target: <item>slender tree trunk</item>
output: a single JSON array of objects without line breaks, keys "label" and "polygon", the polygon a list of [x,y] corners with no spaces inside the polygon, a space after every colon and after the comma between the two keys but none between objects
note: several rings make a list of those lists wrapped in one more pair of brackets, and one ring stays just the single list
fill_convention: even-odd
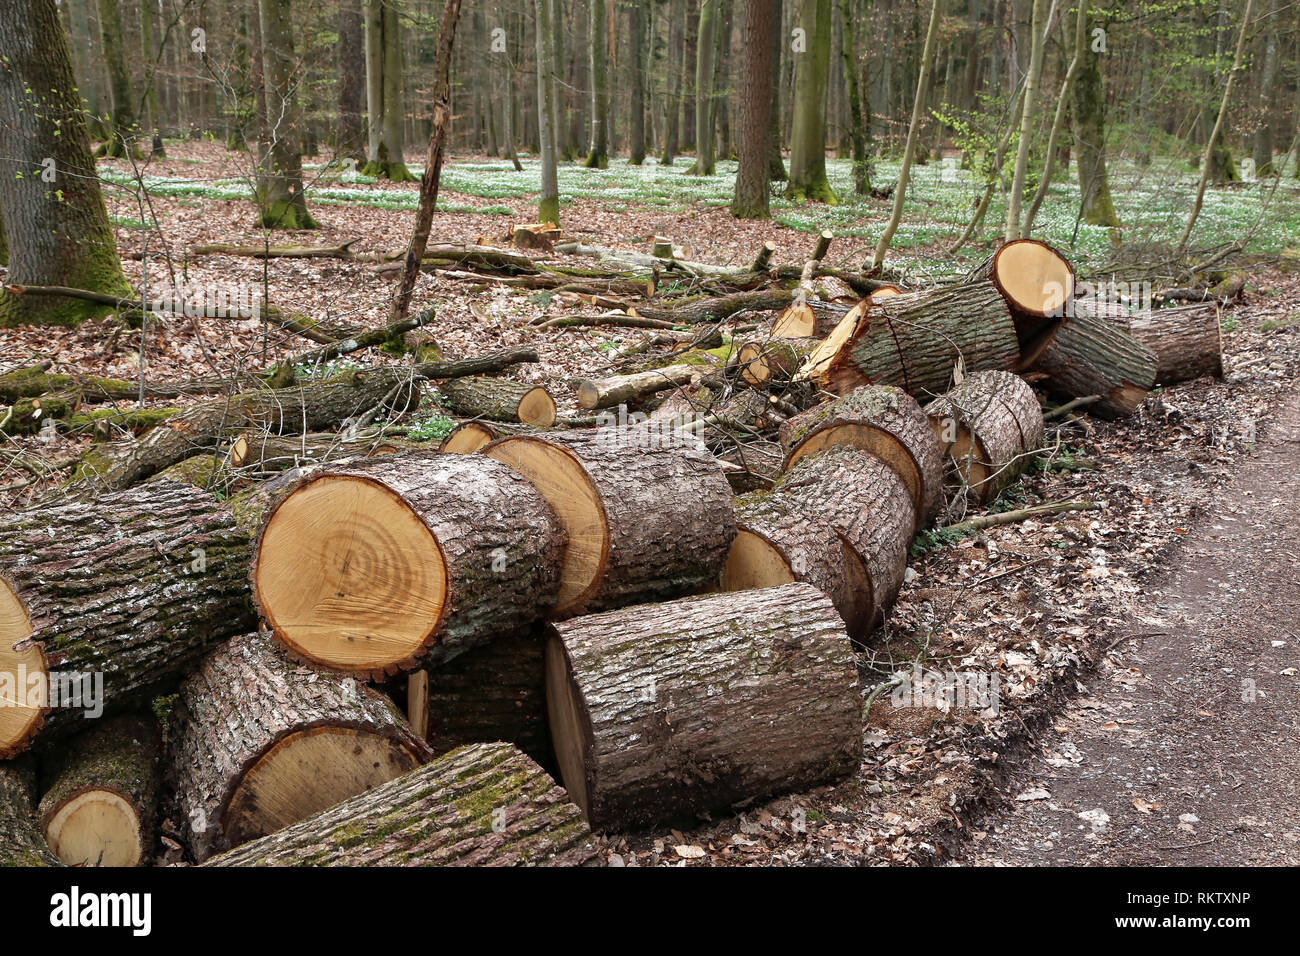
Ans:
[{"label": "slender tree trunk", "polygon": [[[629,40],[628,71],[630,120],[629,125],[629,164],[639,166],[644,162],[647,149],[646,114],[646,97],[648,52],[644,50],[647,14],[653,18],[652,11],[647,10],[644,0],[629,0]],[[652,22],[650,37],[654,35]]]},{"label": "slender tree trunk", "polygon": [[730,118],[730,66],[731,38],[733,26],[733,0],[720,0],[720,7],[715,33],[714,72],[712,84],[712,104],[714,132],[713,149],[714,157],[732,158]]},{"label": "slender tree trunk", "polygon": [[[115,295],[131,294],[122,274],[87,135],[83,104],[77,91],[67,39],[54,0],[23,0],[10,4],[0,22],[0,117],[0,156],[6,157],[8,172],[0,177],[0,226],[9,269],[6,281],[16,284],[71,286]],[[40,296],[14,296],[0,291],[0,328],[21,324],[73,324],[107,309],[84,301]]]},{"label": "slender tree trunk", "polygon": [[263,227],[297,230],[315,228],[317,224],[308,211],[303,187],[298,115],[295,88],[300,79],[293,41],[291,0],[259,0],[264,83],[266,95],[269,141],[269,166],[263,186],[259,193],[260,221]]},{"label": "slender tree trunk", "polygon": [[608,166],[608,116],[609,108],[607,30],[606,15],[607,11],[606,0],[588,0],[589,56],[591,96],[590,145],[584,167],[604,169]]},{"label": "slender tree trunk", "polygon": [[685,0],[671,0],[668,43],[667,90],[665,117],[665,133],[660,165],[672,166],[679,147],[679,131],[681,118],[682,76],[687,14]]},{"label": "slender tree trunk", "polygon": [[797,71],[794,92],[794,112],[789,179],[786,196],[796,200],[809,200],[833,204],[838,202],[826,176],[825,159],[825,140],[826,92],[829,69],[832,31],[831,0],[799,0],[798,28],[803,30],[806,49],[796,53]]},{"label": "slender tree trunk", "polygon": [[1028,239],[1032,233],[1034,220],[1050,186],[1056,154],[1056,141],[1063,126],[1065,113],[1081,63],[1087,55],[1087,24],[1089,0],[1077,0],[1078,7],[1072,59],[1066,71],[1048,139],[1043,173],[1029,209],[1025,215],[1021,236]]},{"label": "slender tree trunk", "polygon": [[98,0],[98,11],[105,62],[108,69],[113,110],[108,138],[100,149],[100,154],[112,157],[123,157],[129,151],[134,152],[138,130],[131,90],[130,71],[127,65],[123,40],[121,9],[117,0]]},{"label": "slender tree trunk", "polygon": [[1275,17],[1264,40],[1264,53],[1259,82],[1258,124],[1254,143],[1253,154],[1257,177],[1273,176],[1276,172],[1273,159],[1274,143],[1272,106],[1277,64],[1278,38]]},{"label": "slender tree trunk", "polygon": [[538,102],[538,127],[541,146],[541,194],[539,199],[538,216],[540,221],[559,224],[559,195],[558,188],[555,86],[554,82],[555,60],[554,32],[552,28],[552,0],[534,0],[536,31],[536,46]]},{"label": "slender tree trunk", "polygon": [[365,0],[364,47],[366,78],[367,142],[367,175],[376,164],[381,163],[381,152],[383,145],[384,86],[383,81],[384,65],[383,40],[383,0]]},{"label": "slender tree trunk", "polygon": [[781,67],[783,52],[786,47],[782,28],[783,0],[777,0],[778,7],[776,13],[777,25],[771,37],[774,78],[773,94],[770,99],[769,175],[772,182],[786,182],[788,178],[783,159],[782,146],[783,139],[782,132],[780,97],[781,87],[780,78],[783,74]]},{"label": "slender tree trunk", "polygon": [[771,105],[774,95],[775,66],[773,59],[772,35],[780,30],[780,0],[748,0],[742,5],[741,24],[742,71],[741,76],[739,165],[731,211],[738,219],[769,219]]},{"label": "slender tree trunk", "polygon": [[154,35],[157,12],[154,0],[141,0],[140,9],[140,22],[141,48],[145,88],[144,102],[146,115],[146,127],[151,133],[151,153],[154,158],[161,158],[166,155],[159,126],[156,75],[161,52],[155,42]]},{"label": "slender tree trunk", "polygon": [[363,126],[366,72],[363,20],[360,0],[343,0],[338,15],[339,44],[338,49],[339,82],[338,101],[338,128],[335,146],[340,156],[360,159],[366,155],[366,139]]},{"label": "slender tree trunk", "polygon": [[941,14],[942,0],[934,0],[922,54],[921,67],[907,139],[894,195],[894,202],[890,220],[877,243],[870,268],[874,273],[879,274],[883,271],[885,254],[901,220],[909,180],[912,157],[922,120],[922,112],[928,90],[930,71],[930,61],[934,46]]},{"label": "slender tree trunk", "polygon": [[[1011,188],[1007,201],[1007,211],[1005,229],[1005,240],[1011,241],[1020,237],[1021,227],[1021,209],[1038,104],[1038,90],[1042,72],[1048,4],[1047,0],[1034,0],[1030,32],[1031,44],[1029,69],[1025,82],[1017,156],[1014,168]],[[1099,151],[1103,144],[1097,143]]]},{"label": "slender tree trunk", "polygon": [[99,44],[95,41],[98,31],[97,20],[92,24],[92,9],[96,0],[63,0],[59,7],[67,22],[75,79],[88,112],[87,125],[91,140],[103,139],[107,133],[103,118],[108,112],[105,106],[102,60],[96,53]]},{"label": "slender tree trunk", "polygon": [[841,50],[849,115],[849,138],[852,149],[855,194],[864,195],[870,193],[872,172],[869,151],[870,128],[868,119],[864,117],[858,70],[855,18],[856,0],[841,0],[840,6],[841,20]]},{"label": "slender tree trunk", "polygon": [[699,17],[695,82],[695,135],[696,161],[691,171],[696,176],[712,176],[715,170],[713,111],[713,85],[715,46],[715,32],[717,28],[719,0],[702,0]]},{"label": "slender tree trunk", "polygon": [[503,78],[502,123],[502,137],[505,156],[510,159],[515,170],[521,172],[523,168],[516,151],[514,128],[515,98],[515,88],[516,78],[514,60],[509,50],[505,25],[507,19],[504,14],[502,0],[497,0],[495,7],[497,25],[503,31],[499,36],[500,49],[493,49],[501,65],[500,74]]},{"label": "slender tree trunk", "polygon": [[1076,80],[1074,92],[1073,111],[1081,197],[1081,217],[1087,224],[1115,227],[1120,225],[1110,194],[1105,158],[1105,104],[1100,71],[1101,54],[1088,52],[1083,58]]}]

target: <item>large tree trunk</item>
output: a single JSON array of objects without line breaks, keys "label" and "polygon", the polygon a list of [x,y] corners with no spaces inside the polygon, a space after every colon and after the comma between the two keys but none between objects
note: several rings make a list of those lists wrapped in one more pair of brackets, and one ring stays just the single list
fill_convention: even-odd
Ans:
[{"label": "large tree trunk", "polygon": [[770,219],[769,197],[771,177],[771,102],[775,94],[776,64],[771,34],[780,30],[780,0],[750,0],[742,8],[741,40],[743,52],[741,91],[739,162],[731,211],[735,217],[745,219]]},{"label": "large tree trunk", "polygon": [[[852,148],[854,183],[854,192],[859,195],[870,195],[872,172],[870,114],[869,101],[864,108],[863,95],[866,83],[860,84],[856,35],[856,0],[840,0],[841,28],[841,46],[850,124],[849,135]],[[862,71],[865,77],[865,66]]]},{"label": "large tree trunk", "polygon": [[1089,413],[1108,419],[1129,416],[1156,384],[1157,360],[1151,349],[1122,329],[1122,309],[1111,309],[1088,298],[1074,300],[1072,317],[1058,332],[1054,340],[1032,364],[1031,369],[1043,377],[1043,384],[1050,392],[1070,398],[1098,395],[1102,399],[1089,406]]},{"label": "large tree trunk", "polygon": [[727,807],[732,803],[834,782],[855,771],[861,759],[860,699],[856,690],[857,675],[843,623],[830,601],[810,584],[799,584],[680,600],[652,608],[634,608],[585,617],[557,625],[547,648],[548,711],[563,782],[593,827],[618,829],[692,817],[696,812]]},{"label": "large tree trunk", "polygon": [[658,435],[647,429],[611,427],[582,432],[556,432],[502,439],[487,446],[482,453],[501,460],[527,477],[553,506],[568,535],[555,614],[561,616],[680,596],[714,586],[735,532],[730,487],[718,462],[696,438],[679,434]]},{"label": "large tree trunk", "polygon": [[0,760],[26,749],[30,745],[85,726],[85,719],[147,702],[179,680],[183,671],[216,643],[251,626],[254,620],[247,588],[248,533],[233,515],[220,509],[208,494],[187,486],[159,482],[125,493],[100,496],[93,504],[60,503],[15,513],[0,521],[0,703]]},{"label": "large tree trunk", "polygon": [[273,834],[251,842],[209,861],[212,866],[577,866],[596,862],[596,846],[578,810],[540,767],[507,743],[486,743],[462,749]]},{"label": "large tree trunk", "polygon": [[825,141],[826,93],[829,70],[832,33],[831,0],[798,0],[799,19],[798,26],[805,31],[806,50],[798,55],[793,108],[794,112],[789,175],[786,194],[790,199],[832,203],[838,201],[827,179],[825,164]]},{"label": "large tree trunk", "polygon": [[430,753],[386,697],[352,679],[293,665],[264,637],[252,634],[235,638],[209,656],[181,688],[171,716],[168,776],[176,813],[192,855],[200,863],[213,854],[284,828],[416,768]]},{"label": "large tree trunk", "polygon": [[335,146],[339,155],[358,160],[366,156],[366,135],[363,122],[366,88],[366,64],[361,0],[344,0],[339,9],[338,20],[339,43],[338,48],[338,122]]},{"label": "large tree trunk", "polygon": [[38,809],[44,834],[52,851],[65,863],[75,866],[141,866],[150,863],[158,817],[159,763],[162,743],[158,728],[152,717],[124,716],[105,722],[74,739],[45,772],[48,783]]},{"label": "large tree trunk", "polygon": [[[0,176],[0,230],[7,255],[8,282],[27,285],[67,285],[114,295],[130,294],[118,261],[114,238],[91,155],[83,107],[73,73],[66,35],[53,0],[25,0],[9,5],[0,21],[0,98],[0,155],[6,157],[7,173]],[[72,324],[109,310],[105,306],[83,301],[44,297],[21,297],[0,291],[0,328],[23,324]]]},{"label": "large tree trunk", "polygon": [[384,457],[314,471],[271,509],[257,544],[252,578],[255,600],[276,639],[296,656],[343,673],[377,678],[424,663],[444,661],[497,634],[533,624],[554,605],[565,538],[551,508],[522,476],[482,455],[417,454]]},{"label": "large tree trunk", "polygon": [[36,776],[33,764],[28,758],[0,762],[0,867],[60,866],[60,862],[50,851],[46,842],[38,827],[35,814],[36,794]]},{"label": "large tree trunk", "polygon": [[1021,354],[1008,304],[991,281],[960,285],[931,293],[918,293],[867,300],[848,314],[835,331],[811,356],[800,376],[833,393],[842,395],[861,385],[878,383],[898,386],[920,400],[943,394],[952,380],[955,365],[960,362],[966,371],[1018,368]]},{"label": "large tree trunk", "polygon": [[870,582],[871,606],[867,630],[878,626],[890,610],[903,583],[909,546],[917,519],[906,485],[893,469],[869,453],[850,447],[841,446],[801,458],[777,483],[774,491],[811,517],[825,521],[838,531],[865,565]]},{"label": "large tree trunk", "polygon": [[701,0],[698,31],[695,83],[695,139],[696,161],[691,170],[696,176],[712,176],[715,172],[714,113],[713,89],[715,46],[715,32],[718,28],[718,7],[721,0]]},{"label": "large tree trunk", "polygon": [[1114,227],[1120,225],[1110,194],[1105,157],[1105,101],[1100,69],[1102,56],[1090,53],[1083,58],[1074,86],[1073,118],[1082,206],[1081,217],[1088,224]]},{"label": "large tree trunk", "polygon": [[890,466],[904,482],[915,510],[917,531],[934,520],[943,504],[942,483],[942,451],[930,427],[929,421],[914,398],[899,389],[887,385],[855,389],[840,399],[825,403],[788,419],[780,426],[779,435],[785,456],[783,470],[790,470],[800,458],[834,447],[847,446],[864,451]]},{"label": "large tree trunk", "polygon": [[301,124],[297,103],[296,88],[301,81],[300,65],[294,50],[291,0],[259,0],[263,77],[267,105],[269,148],[267,157],[269,166],[258,194],[260,224],[266,228],[293,230],[315,228],[316,223],[308,211],[303,187],[300,132]]},{"label": "large tree trunk", "polygon": [[1042,445],[1044,428],[1042,412],[1034,392],[1022,378],[1007,372],[988,371],[973,373],[942,397],[925,408],[950,470],[953,486],[967,490],[977,504],[987,504],[1023,472]]},{"label": "large tree trunk", "polygon": [[647,9],[645,0],[630,0],[628,5],[629,23],[628,85],[629,89],[629,164],[639,166],[643,164],[647,151],[646,112],[646,90],[648,53],[645,49],[646,15],[650,13],[651,29],[653,34],[653,12]]},{"label": "large tree trunk", "polygon": [[967,275],[965,282],[992,281],[1007,302],[1023,354],[1029,354],[1046,346],[1065,316],[1068,304],[1074,299],[1075,275],[1067,259],[1051,246],[1037,240],[1018,239],[1006,242]]},{"label": "large tree trunk", "polygon": [[1157,359],[1155,385],[1168,385],[1205,376],[1220,378],[1223,373],[1222,333],[1218,309],[1214,306],[1193,305],[1181,308],[1167,308],[1117,316],[1118,321],[1134,338],[1152,351]]}]

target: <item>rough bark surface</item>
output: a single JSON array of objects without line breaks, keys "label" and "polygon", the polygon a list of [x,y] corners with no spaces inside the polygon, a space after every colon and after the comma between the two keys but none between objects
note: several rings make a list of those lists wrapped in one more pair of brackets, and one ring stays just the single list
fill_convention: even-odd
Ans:
[{"label": "rough bark surface", "polygon": [[526,425],[519,423],[506,423],[482,420],[461,422],[443,439],[439,446],[441,452],[469,454],[475,453],[492,441],[508,436],[534,433],[539,430],[536,426]]},{"label": "rough bark surface", "polygon": [[60,861],[52,855],[38,827],[35,813],[36,787],[34,767],[28,757],[23,759],[0,762],[0,867],[61,866]]},{"label": "rough bark surface", "polygon": [[[857,674],[842,620],[827,597],[810,584],[798,583],[779,587],[713,595],[583,617],[556,625],[548,650],[548,705],[566,787],[595,828],[619,828],[651,824],[774,794],[831,783],[857,770],[862,754]],[[571,709],[562,724],[556,712]]]},{"label": "rough bark surface", "polygon": [[457,414],[469,417],[479,416],[507,422],[522,422],[521,405],[530,394],[539,391],[546,394],[547,401],[540,402],[544,407],[532,411],[532,417],[537,418],[534,424],[546,427],[554,423],[555,405],[544,387],[484,376],[471,376],[443,382],[438,389],[448,407]]},{"label": "rough bark surface", "polygon": [[[268,513],[256,547],[252,577],[254,598],[278,641],[292,653],[320,666],[339,668],[338,662],[319,659],[292,641],[277,621],[276,609],[265,598],[259,578],[266,568],[265,544],[277,508],[292,495],[325,477],[354,477],[381,485],[401,499],[430,530],[446,562],[448,595],[440,619],[428,621],[429,631],[422,651],[381,671],[354,670],[357,675],[379,677],[423,663],[438,664],[493,636],[531,625],[554,607],[566,534],[548,503],[525,478],[504,465],[484,456],[416,452],[315,469]],[[394,574],[391,593],[365,595],[372,607],[400,607],[405,598],[403,582]],[[358,534],[342,560],[362,562],[363,535]],[[295,561],[292,551],[276,555],[277,561]],[[383,541],[382,529],[376,529],[378,541]]]},{"label": "rough bark surface", "polygon": [[921,400],[944,393],[952,379],[954,367],[959,360],[966,371],[1016,368],[1021,355],[1013,321],[1006,302],[991,282],[978,282],[929,293],[913,293],[870,300],[860,313],[855,326],[842,342],[832,335],[811,357],[799,375],[838,395],[865,384],[893,384]]},{"label": "rough bark surface", "polygon": [[84,726],[90,697],[97,696],[89,675],[102,675],[102,703],[107,712],[145,703],[180,680],[182,673],[217,643],[252,626],[254,619],[246,581],[249,537],[236,518],[194,487],[161,482],[125,492],[102,496],[92,505],[72,501],[13,513],[0,520],[0,585],[7,583],[24,608],[32,627],[30,638],[19,641],[14,650],[36,649],[50,675],[45,698],[48,710],[24,740],[0,741],[0,760],[23,750],[39,735],[42,741]]},{"label": "rough bark surface", "polygon": [[513,747],[502,743],[489,743],[461,748],[421,768],[305,820],[209,861],[211,866],[579,866],[596,861],[595,842],[578,809],[542,769]]},{"label": "rough bark surface", "polygon": [[1218,310],[1213,305],[1180,307],[1138,312],[1122,318],[1121,323],[1134,338],[1152,351],[1157,361],[1155,385],[1166,385],[1206,376],[1220,378],[1223,373],[1222,337]]},{"label": "rough bark surface", "polygon": [[1043,376],[1045,386],[1054,393],[1069,398],[1097,395],[1102,399],[1089,406],[1089,413],[1107,419],[1125,417],[1133,412],[1156,383],[1158,362],[1152,350],[1120,327],[1117,312],[1086,299],[1074,300],[1073,315],[1033,364],[1031,370]]},{"label": "rough bark surface", "polygon": [[777,483],[775,491],[810,516],[826,521],[842,534],[866,566],[872,584],[873,612],[869,629],[879,625],[892,606],[903,583],[909,546],[915,525],[915,512],[905,484],[888,465],[866,452],[848,448],[835,448],[800,459]]},{"label": "rough bark surface", "polygon": [[820,405],[787,419],[779,428],[779,437],[786,456],[783,468],[788,469],[804,454],[840,444],[869,450],[892,467],[907,486],[916,511],[918,528],[933,522],[943,504],[942,472],[943,456],[928,419],[916,400],[900,389],[883,385],[855,389],[839,399]]},{"label": "rough bark surface", "polygon": [[[176,815],[190,849],[197,861],[264,834],[248,831],[227,817],[230,801],[251,768],[280,741],[294,733],[321,728],[357,731],[383,738],[413,769],[427,757],[427,747],[414,737],[391,700],[352,679],[293,665],[263,635],[249,634],[234,639],[208,657],[182,686],[171,716],[167,775]],[[299,793],[301,803],[308,806],[318,794]]]}]

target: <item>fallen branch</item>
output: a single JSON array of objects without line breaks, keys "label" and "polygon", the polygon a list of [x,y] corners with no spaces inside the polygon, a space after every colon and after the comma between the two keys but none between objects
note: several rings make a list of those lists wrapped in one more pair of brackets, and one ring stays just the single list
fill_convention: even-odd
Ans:
[{"label": "fallen branch", "polygon": [[993,527],[1010,524],[1044,515],[1073,512],[1102,510],[1102,505],[1096,502],[1072,500],[1042,504],[995,514],[979,516],[940,528],[941,531],[964,534]]}]

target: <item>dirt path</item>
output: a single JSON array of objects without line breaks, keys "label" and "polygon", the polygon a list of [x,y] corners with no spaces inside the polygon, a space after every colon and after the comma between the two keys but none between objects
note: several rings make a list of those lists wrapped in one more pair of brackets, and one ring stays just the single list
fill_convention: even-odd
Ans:
[{"label": "dirt path", "polygon": [[1222,487],[1165,578],[1153,584],[1132,611],[1130,628],[1085,681],[1079,699],[1039,738],[1036,752],[1012,768],[1004,793],[1006,803],[978,822],[962,863],[980,865],[1095,865],[1300,864],[1300,617],[1300,389],[1287,394],[1237,478]]}]

